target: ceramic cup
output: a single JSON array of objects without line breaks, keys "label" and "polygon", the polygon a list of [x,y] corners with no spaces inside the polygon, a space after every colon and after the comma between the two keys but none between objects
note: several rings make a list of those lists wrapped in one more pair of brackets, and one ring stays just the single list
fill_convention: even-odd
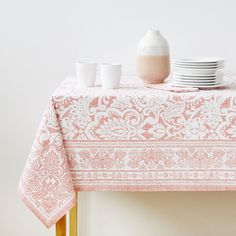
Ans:
[{"label": "ceramic cup", "polygon": [[95,86],[96,75],[97,69],[97,64],[94,62],[77,62],[76,65],[76,75],[78,83],[80,87],[91,87]]},{"label": "ceramic cup", "polygon": [[100,65],[100,74],[102,86],[105,89],[114,89],[119,88],[120,81],[121,77],[121,64],[114,64],[104,63]]}]

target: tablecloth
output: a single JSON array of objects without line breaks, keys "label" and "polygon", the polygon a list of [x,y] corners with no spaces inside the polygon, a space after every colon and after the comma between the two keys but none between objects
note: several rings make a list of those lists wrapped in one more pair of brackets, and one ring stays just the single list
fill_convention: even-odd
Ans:
[{"label": "tablecloth", "polygon": [[47,227],[51,226],[75,205],[75,191],[212,191],[219,190],[223,191],[236,190],[236,83],[231,84],[229,88],[213,90],[203,90],[196,92],[177,93],[146,88],[134,81],[121,86],[118,90],[103,90],[100,86],[84,89],[79,88],[76,81],[73,77],[69,77],[59,87],[52,96],[43,117],[31,151],[18,187],[22,200]]}]

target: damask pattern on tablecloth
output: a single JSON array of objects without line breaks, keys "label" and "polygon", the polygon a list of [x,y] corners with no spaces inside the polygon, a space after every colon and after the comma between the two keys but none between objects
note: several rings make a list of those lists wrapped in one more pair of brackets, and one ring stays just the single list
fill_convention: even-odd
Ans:
[{"label": "damask pattern on tablecloth", "polygon": [[59,220],[75,203],[75,191],[164,191],[189,190],[193,191],[212,190],[236,190],[236,83],[227,89],[186,93],[173,93],[129,85],[123,86],[119,89],[105,91],[98,87],[86,89],[79,89],[74,79],[64,82],[54,94],[45,113],[41,123],[19,185],[19,192],[24,202],[45,225],[49,227]]},{"label": "damask pattern on tablecloth", "polygon": [[50,227],[52,225],[66,213],[75,203],[75,193],[67,158],[62,139],[60,127],[58,125],[57,120],[57,116],[55,112],[53,101],[51,101],[47,108],[42,120],[27,162],[18,188],[21,198],[26,204],[46,226]]},{"label": "damask pattern on tablecloth", "polygon": [[56,110],[62,131],[63,139],[68,140],[76,140],[87,141],[102,140],[133,141],[137,140],[141,141],[146,140],[164,140],[168,141],[175,140],[236,140],[236,96],[231,96],[231,94],[224,93],[219,95],[217,93],[211,94],[200,92],[201,93],[185,94],[187,95],[170,93],[164,96],[154,95],[129,95],[125,96],[119,95],[108,95],[104,96],[94,95],[82,95],[75,97],[54,96]]}]

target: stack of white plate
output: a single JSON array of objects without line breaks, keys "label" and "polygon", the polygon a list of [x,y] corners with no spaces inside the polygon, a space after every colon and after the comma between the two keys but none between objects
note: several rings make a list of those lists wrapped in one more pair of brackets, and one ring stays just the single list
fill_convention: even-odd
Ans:
[{"label": "stack of white plate", "polygon": [[200,57],[198,58],[186,58],[174,59],[173,63],[174,71],[173,78],[171,82],[174,86],[184,86],[202,88],[212,88],[216,87],[225,86],[226,82],[222,79],[224,74],[222,69],[224,68],[224,59],[220,58],[210,58]]}]

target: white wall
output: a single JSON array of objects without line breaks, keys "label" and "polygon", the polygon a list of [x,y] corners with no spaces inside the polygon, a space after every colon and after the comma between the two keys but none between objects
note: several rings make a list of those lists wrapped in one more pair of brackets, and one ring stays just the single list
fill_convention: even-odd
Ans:
[{"label": "white wall", "polygon": [[[227,73],[236,74],[236,62],[235,57],[236,45],[235,12],[236,4],[234,0],[221,1],[217,0],[177,0],[100,0],[96,1],[86,0],[39,0],[0,0],[0,106],[1,110],[0,137],[1,174],[0,179],[1,192],[0,235],[8,236],[19,235],[53,235],[53,229],[48,231],[23,205],[16,194],[16,187],[43,111],[51,93],[67,74],[74,74],[74,60],[89,60],[122,62],[125,73],[134,73],[135,53],[137,42],[149,27],[159,28],[170,43],[172,56],[211,55],[226,57],[227,63]],[[232,236],[236,234],[236,193],[141,193],[137,194],[129,193],[81,193],[81,223],[80,230],[83,236],[109,235],[168,235],[179,236],[212,235],[216,236],[225,235]]]}]

